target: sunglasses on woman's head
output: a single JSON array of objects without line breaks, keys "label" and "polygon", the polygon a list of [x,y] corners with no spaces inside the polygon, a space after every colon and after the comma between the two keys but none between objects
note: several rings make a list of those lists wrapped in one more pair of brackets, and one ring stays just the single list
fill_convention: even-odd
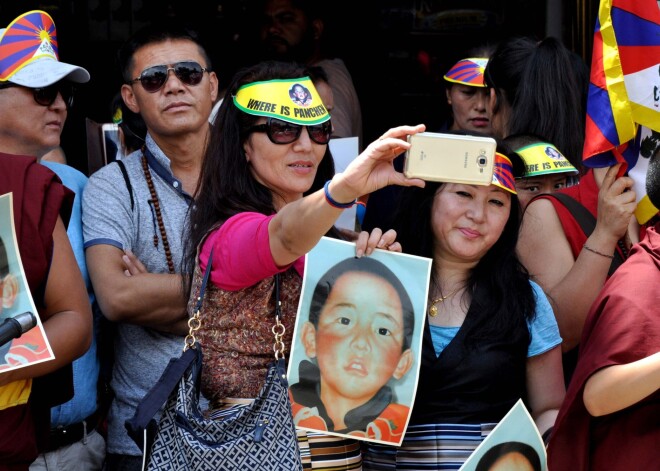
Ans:
[{"label": "sunglasses on woman's head", "polygon": [[139,81],[146,92],[154,93],[161,89],[168,80],[170,70],[174,71],[175,76],[185,85],[194,86],[198,85],[202,80],[204,72],[209,72],[209,68],[203,68],[199,63],[192,61],[184,61],[173,64],[171,67],[167,65],[159,65],[150,67],[145,69],[141,72],[140,76],[127,83],[131,84]]},{"label": "sunglasses on woman's head", "polygon": [[[73,103],[75,88],[70,82],[64,81],[60,81],[46,87],[37,88],[23,87],[32,91],[35,102],[40,105],[48,107],[52,105],[60,93],[67,108],[71,109]],[[3,89],[23,86],[11,82],[0,84],[0,90]]]},{"label": "sunglasses on woman's head", "polygon": [[277,144],[289,144],[299,139],[303,127],[305,127],[311,140],[318,144],[328,144],[332,130],[331,120],[317,125],[307,125],[305,126],[291,123],[275,118],[268,118],[267,123],[253,126],[247,129],[247,133],[258,132],[265,132],[272,143]]}]

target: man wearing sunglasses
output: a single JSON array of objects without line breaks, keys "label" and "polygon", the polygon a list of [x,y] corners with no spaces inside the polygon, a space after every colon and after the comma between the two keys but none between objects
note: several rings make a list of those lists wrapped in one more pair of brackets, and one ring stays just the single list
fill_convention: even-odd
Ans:
[{"label": "man wearing sunglasses", "polygon": [[[67,116],[67,112],[73,103],[74,84],[89,82],[89,73],[83,68],[59,61],[55,29],[51,19],[43,12],[43,17],[39,15],[33,17],[44,18],[44,24],[32,25],[33,28],[43,28],[42,41],[28,41],[18,34],[24,26],[21,22],[28,22],[26,14],[18,18],[5,29],[0,29],[0,50],[12,51],[19,50],[19,53],[2,53],[0,63],[0,149],[7,153],[34,156],[38,158],[60,145],[60,136]],[[48,20],[52,26],[51,30],[46,29]]]},{"label": "man wearing sunglasses", "polygon": [[[70,191],[64,191],[60,180],[50,171],[35,162],[60,145],[60,136],[72,102],[74,84],[89,82],[88,70],[59,61],[57,33],[53,20],[46,12],[34,10],[20,15],[5,28],[0,30],[0,195],[12,191],[14,200],[14,218],[24,271],[55,357],[55,361],[48,361],[0,374],[0,453],[0,469],[26,470],[37,455],[58,445],[49,428],[63,423],[51,421],[50,407],[55,406],[60,410],[75,408],[69,400],[75,392],[76,398],[83,396],[90,401],[92,410],[96,410],[96,385],[94,379],[91,386],[93,398],[80,391],[76,369],[72,381],[71,362],[85,353],[91,337],[92,315],[83,280],[70,248],[60,214],[67,214],[71,208]],[[94,426],[90,425],[87,435],[90,440],[72,452],[79,456],[75,464],[87,467],[86,453],[104,453],[104,440],[98,433],[91,437]],[[29,381],[25,400],[15,397],[15,386]],[[60,414],[63,420],[88,409]],[[17,381],[6,384],[9,374]],[[79,423],[86,415],[71,421]],[[80,438],[74,435],[71,445]]]},{"label": "man wearing sunglasses", "polygon": [[125,177],[118,163],[112,163],[91,176],[83,196],[83,227],[88,268],[101,311],[117,325],[111,386],[115,396],[109,410],[106,466],[108,470],[140,470],[142,463],[142,451],[127,434],[123,423],[133,415],[139,402],[161,375],[170,358],[180,355],[183,339],[182,334],[187,332],[187,319],[180,272],[182,249],[182,235],[201,167],[209,130],[208,118],[217,95],[217,78],[195,32],[180,25],[160,22],[139,31],[123,45],[119,52],[119,61],[124,82],[121,88],[122,99],[130,110],[141,115],[148,130],[144,146],[122,160]]}]

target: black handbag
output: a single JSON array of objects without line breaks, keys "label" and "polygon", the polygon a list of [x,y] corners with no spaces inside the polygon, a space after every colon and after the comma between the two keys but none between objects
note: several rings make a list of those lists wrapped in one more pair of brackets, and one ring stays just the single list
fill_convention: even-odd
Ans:
[{"label": "black handbag", "polygon": [[[160,379],[140,403],[134,416],[125,423],[130,436],[145,452],[144,461],[147,470],[197,471],[278,470],[284,471],[303,470],[288,394],[282,337],[285,328],[280,322],[279,275],[275,281],[276,309],[273,331],[275,338],[275,360],[268,369],[265,384],[252,403],[234,406],[211,418],[203,416],[199,406],[200,378],[202,363],[201,345],[193,337],[201,325],[200,311],[211,266],[211,253],[193,316],[189,319],[190,332],[186,339],[182,356],[171,360]],[[154,418],[158,411],[166,403],[165,407],[158,423]]]}]

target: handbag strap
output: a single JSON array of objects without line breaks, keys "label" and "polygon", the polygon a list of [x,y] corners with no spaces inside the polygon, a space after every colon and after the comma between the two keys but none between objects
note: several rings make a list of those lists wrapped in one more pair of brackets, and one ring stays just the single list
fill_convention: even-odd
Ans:
[{"label": "handbag strap", "polygon": [[201,363],[201,348],[194,348],[185,352],[178,358],[172,358],[160,378],[139,403],[132,418],[126,421],[125,424],[128,434],[141,449],[145,449],[144,444],[148,444],[147,450],[149,449],[157,428],[157,423],[154,417],[167,401],[170,396],[192,364],[197,361]]},{"label": "handbag strap", "polygon": [[193,363],[201,364],[201,349],[194,336],[194,332],[200,328],[199,314],[210,274],[212,263],[213,249],[209,258],[198,297],[195,305],[194,316],[189,319],[188,324],[190,328],[190,333],[186,338],[183,353],[179,358],[172,358],[158,381],[149,391],[140,402],[132,418],[125,422],[125,427],[129,435],[142,450],[149,450],[157,428],[157,421],[153,418],[166,402],[172,393]]},{"label": "handbag strap", "polygon": [[183,351],[185,352],[190,348],[194,348],[197,342],[194,334],[201,326],[200,314],[207,285],[210,276],[213,257],[213,249],[212,247],[209,257],[204,275],[202,281],[199,294],[196,301],[192,316],[188,319],[189,333],[184,340],[184,346]]},{"label": "handbag strap", "polygon": [[275,337],[273,348],[276,360],[285,359],[284,353],[285,347],[283,340],[283,337],[286,330],[285,326],[280,321],[282,316],[280,294],[280,277],[279,273],[275,275],[275,285],[274,289],[275,293],[275,324],[271,330]]}]

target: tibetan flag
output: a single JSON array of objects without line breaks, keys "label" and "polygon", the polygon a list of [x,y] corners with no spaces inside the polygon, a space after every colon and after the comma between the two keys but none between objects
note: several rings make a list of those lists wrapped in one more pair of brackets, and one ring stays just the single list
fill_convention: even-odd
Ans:
[{"label": "tibetan flag", "polygon": [[0,31],[0,81],[3,82],[11,78],[16,72],[35,59],[42,56],[49,56],[58,60],[58,47],[56,31],[53,20],[47,13],[40,11],[30,11],[18,17],[5,29]]},{"label": "tibetan flag", "polygon": [[586,166],[595,167],[609,166],[617,162],[626,162],[629,168],[633,168],[639,153],[639,140],[638,123],[656,131],[660,131],[660,10],[656,0],[601,0],[595,31],[590,84],[589,90],[583,159]]},{"label": "tibetan flag", "polygon": [[653,131],[643,126],[640,126],[640,148],[636,164],[631,169],[628,174],[633,180],[633,189],[635,192],[637,205],[635,209],[635,216],[639,224],[644,224],[650,220],[659,211],[651,201],[646,192],[646,182],[649,165],[652,156],[655,151],[660,145],[660,132]]}]

